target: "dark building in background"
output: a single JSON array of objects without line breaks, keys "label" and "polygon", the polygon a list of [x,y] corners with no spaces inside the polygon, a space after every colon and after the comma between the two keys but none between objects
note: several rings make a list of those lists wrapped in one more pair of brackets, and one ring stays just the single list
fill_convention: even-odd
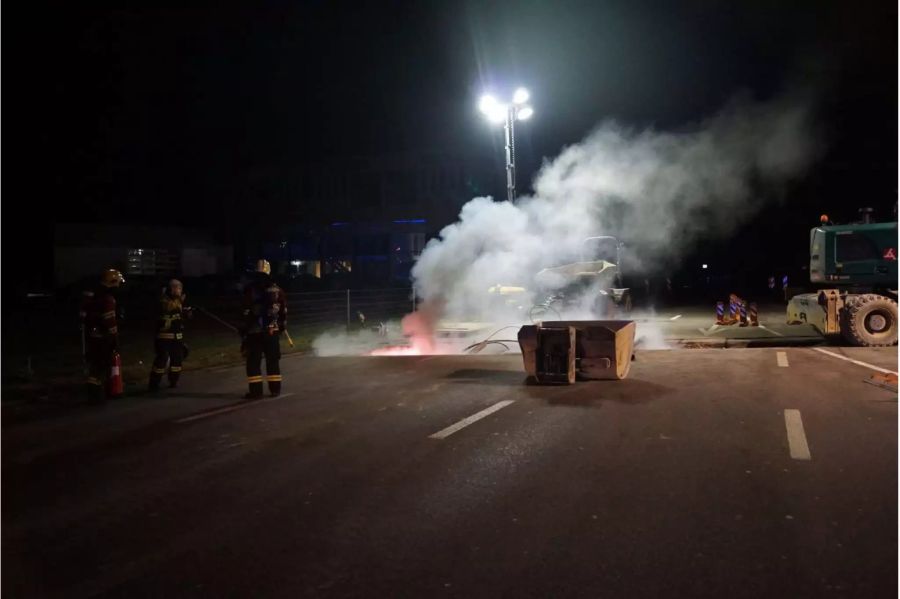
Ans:
[{"label": "dark building in background", "polygon": [[429,238],[457,219],[461,207],[473,197],[489,193],[484,181],[491,181],[491,165],[484,165],[450,153],[423,152],[415,154],[394,154],[288,167],[269,167],[256,169],[249,174],[243,194],[251,205],[272,208],[271,226],[264,219],[255,234],[261,254],[273,263],[274,270],[294,289],[337,288],[366,285],[408,285],[412,265]]},{"label": "dark building in background", "polygon": [[272,263],[274,271],[293,290],[358,286],[405,286],[409,284],[411,268],[427,242],[427,219],[405,219],[388,222],[355,222],[339,221],[318,227],[300,228],[285,228],[281,234],[282,240],[268,241],[263,244],[262,255]]},{"label": "dark building in background", "polygon": [[491,193],[484,182],[496,179],[496,173],[491,173],[492,165],[481,164],[460,154],[429,152],[391,154],[297,165],[257,167],[246,173],[241,194],[247,204],[279,210],[277,217],[307,224],[340,221],[402,220],[417,217],[443,223],[454,221],[462,205],[474,196]]},{"label": "dark building in background", "polygon": [[217,243],[209,233],[201,229],[167,226],[110,225],[85,224],[57,224],[54,229],[54,283],[56,287],[62,287],[87,278],[98,277],[105,268],[118,268],[128,277],[148,278],[177,277],[192,278],[228,274],[234,271],[234,251],[232,245]]}]

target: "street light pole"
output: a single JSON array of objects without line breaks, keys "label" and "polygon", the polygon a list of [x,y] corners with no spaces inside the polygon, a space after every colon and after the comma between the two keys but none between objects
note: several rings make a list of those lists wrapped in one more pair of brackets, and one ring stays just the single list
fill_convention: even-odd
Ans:
[{"label": "street light pole", "polygon": [[516,115],[516,109],[515,105],[508,106],[505,126],[506,150],[507,193],[509,202],[514,202],[515,198],[515,159],[514,136],[514,126]]},{"label": "street light pole", "polygon": [[501,104],[493,97],[488,95],[483,96],[479,104],[479,109],[493,123],[504,123],[507,184],[507,197],[509,202],[514,202],[516,197],[515,162],[515,121],[528,119],[533,115],[533,109],[526,104],[530,94],[523,88],[518,88],[513,95],[512,101],[508,104]]}]

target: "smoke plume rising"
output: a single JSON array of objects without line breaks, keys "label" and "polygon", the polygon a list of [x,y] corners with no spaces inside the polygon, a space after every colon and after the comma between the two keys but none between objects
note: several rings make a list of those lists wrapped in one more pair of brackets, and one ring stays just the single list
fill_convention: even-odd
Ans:
[{"label": "smoke plume rising", "polygon": [[[803,94],[789,94],[766,103],[738,96],[712,117],[677,131],[632,128],[609,120],[601,124],[581,142],[563,149],[559,156],[545,163],[533,182],[534,195],[521,197],[514,203],[478,196],[464,205],[457,220],[428,243],[412,270],[417,295],[424,300],[421,310],[403,320],[403,328],[417,353],[434,353],[434,331],[440,321],[522,324],[535,320],[534,308],[554,292],[553,276],[537,277],[541,269],[578,261],[585,238],[612,235],[627,245],[620,262],[626,275],[661,273],[672,268],[701,240],[726,237],[772,199],[783,197],[786,184],[801,177],[820,150],[813,126],[810,97]],[[583,297],[568,301],[566,309],[539,310],[537,319],[597,319],[595,299],[600,290],[594,285],[582,289]],[[651,324],[639,322],[636,343],[649,347],[666,347],[660,331]]]},{"label": "smoke plume rising", "polygon": [[[584,238],[611,234],[625,243],[628,250],[623,259],[625,273],[658,272],[675,265],[699,240],[725,237],[761,208],[763,202],[782,195],[785,184],[801,176],[817,154],[810,103],[805,95],[788,95],[763,104],[739,96],[713,116],[684,129],[670,132],[626,127],[611,120],[600,125],[581,142],[565,148],[557,158],[545,163],[534,181],[534,195],[497,203],[487,196],[473,199],[462,208],[458,222],[445,227],[427,246],[412,271],[417,293],[429,304],[441,304],[440,318],[455,320],[493,319],[505,322],[528,321],[527,308],[542,299],[535,285],[535,275],[543,268],[575,261]],[[501,301],[487,292],[495,285],[521,286],[527,290],[513,300]],[[563,317],[590,317],[582,314]]]}]

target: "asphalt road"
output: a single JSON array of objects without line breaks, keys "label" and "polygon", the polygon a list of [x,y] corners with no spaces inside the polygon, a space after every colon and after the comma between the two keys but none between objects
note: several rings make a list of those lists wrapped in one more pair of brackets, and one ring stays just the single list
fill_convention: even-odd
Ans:
[{"label": "asphalt road", "polygon": [[[288,358],[283,363],[286,397],[249,404],[237,402],[244,389],[241,369],[187,373],[180,392],[160,399],[132,398],[100,408],[76,407],[31,419],[5,419],[2,443],[2,593],[7,597],[895,597],[897,593],[897,393],[864,382],[877,371],[810,348],[639,350],[628,380],[550,387],[526,386],[519,356]],[[897,349],[831,349],[827,351],[891,371],[897,370]]]}]

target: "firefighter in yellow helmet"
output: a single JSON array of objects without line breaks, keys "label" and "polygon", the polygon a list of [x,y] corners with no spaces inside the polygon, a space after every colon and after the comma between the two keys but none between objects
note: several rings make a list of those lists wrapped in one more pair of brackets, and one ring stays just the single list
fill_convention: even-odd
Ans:
[{"label": "firefighter in yellow helmet", "polygon": [[176,387],[182,370],[182,363],[186,353],[186,347],[184,343],[184,319],[191,317],[191,308],[187,305],[182,283],[176,279],[172,279],[162,291],[159,307],[159,316],[154,344],[155,350],[155,356],[147,389],[152,393],[158,390],[161,379],[167,372],[168,366],[168,381],[170,389]]},{"label": "firefighter in yellow helmet", "polygon": [[102,273],[99,285],[93,289],[84,292],[80,314],[84,339],[85,357],[88,372],[87,387],[90,401],[102,402],[107,396],[107,386],[113,353],[118,350],[118,333],[116,292],[125,280],[121,272],[115,269],[108,269]]},{"label": "firefighter in yellow helmet", "polygon": [[[244,290],[241,333],[242,339],[242,350],[245,354],[248,385],[247,399],[257,399],[263,396],[263,379],[267,382],[270,394],[275,397],[281,393],[282,377],[280,370],[280,335],[285,330],[287,309],[285,292],[271,278],[271,266],[267,260],[258,260],[253,277]],[[264,355],[266,363],[266,377],[262,376],[261,363]]]}]

